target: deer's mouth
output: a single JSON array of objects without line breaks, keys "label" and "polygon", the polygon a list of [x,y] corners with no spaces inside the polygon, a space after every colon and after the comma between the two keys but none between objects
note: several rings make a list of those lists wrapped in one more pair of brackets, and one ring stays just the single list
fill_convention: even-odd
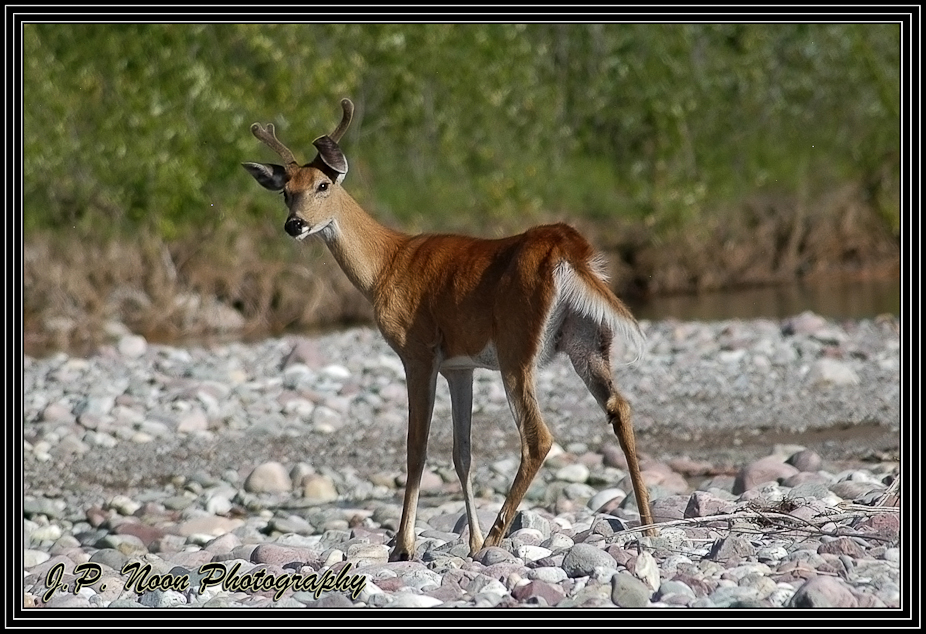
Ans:
[{"label": "deer's mouth", "polygon": [[299,220],[298,223],[287,222],[286,228],[286,232],[290,234],[293,238],[299,241],[303,241],[307,238],[324,230],[331,224],[331,220],[329,220],[311,227],[303,221]]}]

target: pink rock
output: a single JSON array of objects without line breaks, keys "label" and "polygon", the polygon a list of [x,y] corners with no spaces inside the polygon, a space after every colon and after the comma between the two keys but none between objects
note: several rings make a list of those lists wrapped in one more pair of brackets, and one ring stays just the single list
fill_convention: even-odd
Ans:
[{"label": "pink rock", "polygon": [[[669,468],[663,465],[663,468],[652,468],[652,463],[645,468],[641,467],[641,474],[647,486],[658,486],[666,490],[671,493],[681,494],[690,492],[691,487],[683,476],[673,471]],[[631,480],[629,474],[617,482],[616,486],[621,489],[627,491],[632,491],[633,489]]]},{"label": "pink rock", "polygon": [[388,577],[384,578],[375,579],[375,585],[385,592],[394,592],[405,585],[405,582],[399,577]]},{"label": "pink rock", "polygon": [[41,415],[41,420],[45,422],[74,422],[74,417],[69,408],[65,405],[56,401],[46,406]]},{"label": "pink rock", "polygon": [[524,568],[523,564],[510,561],[505,561],[487,565],[482,572],[484,575],[499,581],[505,583],[512,573],[517,573],[519,574],[524,572]]},{"label": "pink rock", "polygon": [[281,567],[294,562],[304,564],[319,561],[319,554],[310,549],[269,543],[264,543],[259,545],[252,551],[250,560],[254,563],[277,565]]},{"label": "pink rock", "polygon": [[232,549],[241,545],[241,540],[233,533],[227,533],[217,537],[206,544],[203,549],[214,554],[230,552]]},{"label": "pink rock", "polygon": [[770,481],[776,482],[799,473],[798,469],[783,462],[778,456],[767,456],[751,463],[740,470],[733,485],[733,493],[737,495]]},{"label": "pink rock", "polygon": [[205,516],[187,520],[177,526],[177,533],[184,536],[189,536],[195,534],[202,534],[218,536],[231,531],[244,524],[244,520],[213,516]]},{"label": "pink rock", "polygon": [[672,495],[651,501],[650,505],[654,521],[658,523],[672,520],[681,519],[685,517],[686,508],[689,502],[689,496],[685,495]]},{"label": "pink rock", "polygon": [[177,432],[182,433],[191,433],[199,431],[206,431],[209,426],[209,422],[205,413],[198,408],[194,408],[180,417],[177,423]]},{"label": "pink rock", "polygon": [[544,599],[548,605],[553,606],[565,598],[565,592],[558,586],[543,581],[535,580],[527,584],[515,588],[512,592],[512,596],[520,602],[526,602],[535,597],[539,597]]},{"label": "pink rock", "polygon": [[895,539],[899,534],[900,527],[899,518],[899,514],[895,513],[886,512],[876,514],[861,521],[856,527],[860,532],[877,534],[887,539]]},{"label": "pink rock", "polygon": [[710,493],[702,491],[695,491],[689,498],[684,513],[684,518],[705,517],[732,512],[735,507],[735,503],[725,500]]},{"label": "pink rock", "polygon": [[[453,601],[458,600],[464,591],[458,588],[446,585],[442,585],[439,587],[428,591],[424,593],[425,595],[444,602]],[[379,583],[377,580],[377,587]]]},{"label": "pink rock", "polygon": [[172,554],[170,560],[172,564],[182,566],[189,569],[197,569],[204,564],[212,561],[213,554],[203,549],[198,551],[183,551]]},{"label": "pink rock", "polygon": [[713,471],[714,467],[712,463],[704,461],[696,460],[686,457],[679,457],[669,461],[669,466],[676,472],[688,477],[708,475]]},{"label": "pink rock", "polygon": [[166,535],[166,531],[140,522],[122,522],[112,531],[116,534],[123,535],[132,535],[139,538],[146,547],[153,542],[160,539]]},{"label": "pink rock", "polygon": [[607,553],[611,555],[619,566],[622,565],[626,567],[631,566],[637,555],[637,553],[623,548],[615,544],[611,544],[605,549]]},{"label": "pink rock", "polygon": [[111,511],[105,511],[96,504],[88,509],[85,513],[88,523],[95,528],[100,526],[115,512]]},{"label": "pink rock", "polygon": [[847,537],[841,537],[832,541],[821,544],[816,551],[819,553],[829,553],[838,555],[842,554],[857,558],[863,557],[864,553],[862,547],[852,539]]},{"label": "pink rock", "polygon": [[696,597],[703,597],[712,593],[717,587],[718,583],[716,579],[693,575],[680,572],[673,577],[673,580],[684,583],[694,591]]},{"label": "pink rock", "polygon": [[296,341],[292,350],[283,361],[283,370],[294,364],[299,363],[303,364],[310,368],[321,368],[325,363],[325,356],[322,352],[317,342],[311,339],[300,338]]},{"label": "pink rock", "polygon": [[780,483],[785,486],[792,487],[808,483],[827,484],[828,480],[825,476],[815,472],[802,471],[785,479]]},{"label": "pink rock", "polygon": [[[436,473],[429,469],[425,468],[422,473],[419,487],[422,492],[439,492],[443,486],[443,479]],[[407,481],[407,474],[403,473],[396,478],[396,485],[404,489]]]},{"label": "pink rock", "polygon": [[[613,443],[604,446],[601,451],[603,459],[604,466],[618,468],[623,470],[627,470],[627,465],[626,458],[618,443]],[[649,458],[647,454],[638,451],[638,457],[641,463],[646,462]]]}]

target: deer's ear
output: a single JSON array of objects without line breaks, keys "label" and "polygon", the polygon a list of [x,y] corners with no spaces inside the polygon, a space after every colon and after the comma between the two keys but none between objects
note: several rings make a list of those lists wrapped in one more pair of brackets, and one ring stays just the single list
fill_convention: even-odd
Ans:
[{"label": "deer's ear", "polygon": [[346,159],[337,142],[330,137],[326,135],[316,139],[313,144],[318,151],[318,156],[326,166],[338,174],[337,181],[340,182],[346,174],[348,170],[348,164]]},{"label": "deer's ear", "polygon": [[241,164],[257,181],[261,185],[265,188],[272,191],[281,191],[287,181],[286,171],[284,167],[274,164],[265,164],[259,163],[247,162]]}]

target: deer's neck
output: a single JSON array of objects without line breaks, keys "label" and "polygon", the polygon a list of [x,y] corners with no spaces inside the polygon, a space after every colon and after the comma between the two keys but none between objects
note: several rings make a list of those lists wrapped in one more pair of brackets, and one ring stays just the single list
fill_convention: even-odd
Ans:
[{"label": "deer's neck", "polygon": [[331,227],[324,232],[323,236],[329,249],[344,272],[357,289],[372,301],[372,293],[377,281],[387,265],[391,262],[402,243],[408,239],[406,235],[382,225],[363,210],[347,193],[342,191],[339,212]]}]

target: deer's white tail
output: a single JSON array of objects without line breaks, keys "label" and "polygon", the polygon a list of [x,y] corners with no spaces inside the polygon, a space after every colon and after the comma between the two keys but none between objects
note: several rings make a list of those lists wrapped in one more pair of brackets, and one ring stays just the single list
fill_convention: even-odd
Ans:
[{"label": "deer's white tail", "polygon": [[602,262],[597,257],[587,262],[561,262],[555,269],[556,284],[563,299],[572,309],[597,323],[607,325],[614,335],[624,340],[636,352],[631,364],[644,356],[646,338],[639,325],[626,306],[610,291],[605,282],[606,278],[602,270]]}]

